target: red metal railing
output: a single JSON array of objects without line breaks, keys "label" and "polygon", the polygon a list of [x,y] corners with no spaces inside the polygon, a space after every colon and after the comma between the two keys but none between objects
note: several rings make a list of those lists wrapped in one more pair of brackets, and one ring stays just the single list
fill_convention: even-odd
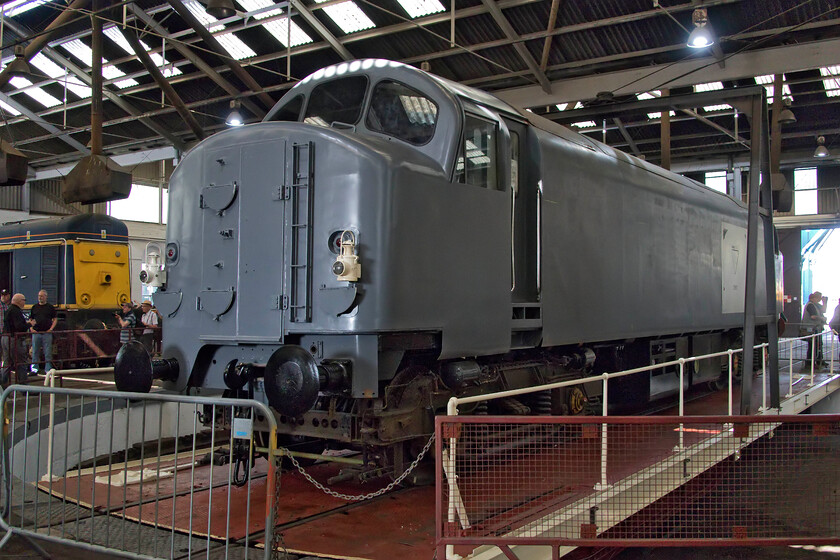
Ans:
[{"label": "red metal railing", "polygon": [[[82,367],[99,367],[112,365],[120,346],[120,329],[98,329],[96,330],[68,330],[52,332],[52,366],[56,369],[64,369]],[[19,372],[31,373],[32,365],[44,370],[44,356],[40,352],[37,357],[32,355],[32,333],[17,333],[9,341],[9,365],[14,381],[20,381]],[[155,329],[153,349],[160,348],[160,329]]]},{"label": "red metal railing", "polygon": [[840,415],[809,415],[805,416],[673,417],[437,417],[437,558],[454,557],[453,546],[495,545],[512,554],[511,545],[580,546],[717,546],[777,544],[840,544],[840,502],[835,475],[840,467]]}]

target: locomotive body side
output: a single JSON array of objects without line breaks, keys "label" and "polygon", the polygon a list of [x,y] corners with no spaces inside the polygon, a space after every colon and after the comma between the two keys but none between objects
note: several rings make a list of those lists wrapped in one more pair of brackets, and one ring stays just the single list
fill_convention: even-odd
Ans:
[{"label": "locomotive body side", "polygon": [[[544,346],[549,346],[741,328],[745,290],[747,211],[744,205],[729,197],[597,144],[575,144],[542,131],[538,132],[543,164],[543,274]],[[757,292],[759,324],[773,314],[766,310],[764,281],[761,277]],[[763,270],[762,236],[759,232],[759,270]]]},{"label": "locomotive body side", "polygon": [[[215,134],[185,155],[171,177],[165,286],[152,297],[165,318],[162,360],[150,364],[143,383],[147,391],[153,375],[166,380],[168,389],[220,392],[266,400],[277,413],[283,437],[332,440],[377,450],[377,460],[395,467],[431,429],[431,416],[452,395],[480,394],[644,365],[724,349],[737,343],[743,321],[747,210],[742,203],[557,126],[520,113],[491,96],[394,62],[360,61],[324,69],[296,85],[260,123]],[[616,387],[629,407],[675,392],[678,376],[671,370],[617,380]],[[497,404],[508,413],[585,413],[586,395],[579,389],[549,399]],[[705,364],[688,373],[687,385],[719,379],[720,364]],[[406,130],[383,131],[382,121],[398,116],[413,135],[399,135]],[[758,325],[775,318],[760,302]],[[117,361],[117,385],[131,372]],[[378,91],[394,94],[383,102],[373,111]],[[766,287],[760,284],[756,301],[762,302]]]}]

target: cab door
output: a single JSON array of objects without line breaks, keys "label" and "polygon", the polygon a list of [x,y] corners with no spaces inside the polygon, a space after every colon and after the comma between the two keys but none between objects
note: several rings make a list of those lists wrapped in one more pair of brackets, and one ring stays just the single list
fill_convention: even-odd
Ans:
[{"label": "cab door", "polygon": [[512,303],[536,303],[539,299],[538,287],[537,230],[539,203],[538,193],[539,177],[536,171],[538,167],[530,148],[528,128],[524,123],[506,118],[503,119],[510,133],[510,143],[512,214],[512,276],[513,280],[512,293]]}]

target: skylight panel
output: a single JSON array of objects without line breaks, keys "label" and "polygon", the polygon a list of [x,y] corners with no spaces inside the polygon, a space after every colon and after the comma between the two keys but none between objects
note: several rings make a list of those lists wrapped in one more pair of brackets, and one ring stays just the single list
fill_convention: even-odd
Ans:
[{"label": "skylight panel", "polygon": [[[656,99],[661,97],[661,90],[652,90],[654,91],[636,94],[637,99],[641,101],[651,99]],[[660,112],[652,112],[646,114],[650,120],[660,119],[662,114],[660,110]],[[675,111],[669,111],[669,116],[675,116]]]},{"label": "skylight panel", "polygon": [[445,11],[444,6],[437,0],[398,0],[399,4],[403,7],[410,17],[415,18]]},{"label": "skylight panel", "polygon": [[[296,46],[309,43],[313,41],[293,20],[291,23],[291,45],[286,45],[289,38],[288,17],[282,17],[261,25],[284,46]],[[274,4],[273,0],[237,0],[246,10],[250,12],[265,8]],[[254,16],[258,20],[264,19],[271,16],[275,16],[281,14],[280,8],[263,12]]]},{"label": "skylight panel", "polygon": [[822,76],[828,78],[823,80],[825,92],[828,97],[835,97],[840,96],[840,66],[833,66],[829,67],[823,67],[819,69]]},{"label": "skylight panel", "polygon": [[559,111],[570,110],[574,110],[579,109],[583,107],[582,102],[578,101],[574,105],[570,107],[571,103],[564,103],[556,104],[556,106]]},{"label": "skylight panel", "polygon": [[[353,1],[348,1],[328,6],[322,9],[342,30],[346,35],[355,32],[375,27],[375,25]],[[328,0],[316,0],[317,4]]]},{"label": "skylight panel", "polygon": [[436,120],[437,108],[430,100],[424,97],[420,96],[400,95],[399,98],[408,117],[410,122],[415,124],[434,125]]},{"label": "skylight panel", "polygon": [[19,116],[21,113],[15,109],[13,107],[2,101],[0,101],[0,108],[2,108],[4,112],[11,114],[13,116]]},{"label": "skylight panel", "polygon": [[724,89],[722,82],[718,81],[717,82],[713,82],[694,85],[693,88],[695,93],[705,92],[712,91],[720,90]]},{"label": "skylight panel", "polygon": [[[92,49],[79,39],[73,40],[59,45],[73,56],[88,66],[92,67]],[[113,65],[107,65],[108,61],[103,56],[102,61],[102,73],[104,78],[113,81],[124,76],[126,74]],[[117,87],[121,89],[137,85],[139,84],[133,79],[129,78],[127,79],[114,82]]]},{"label": "skylight panel", "polygon": [[[226,33],[215,37],[222,46],[234,59],[239,60],[256,56],[255,52],[243,42],[234,33]],[[218,21],[218,20],[206,12],[203,6],[195,0],[187,0],[184,4],[202,24],[206,26],[212,34],[225,29],[223,24],[211,25]]]},{"label": "skylight panel", "polygon": [[706,112],[715,112],[725,110],[732,109],[732,106],[728,104],[717,104],[719,105],[704,106],[703,109]]},{"label": "skylight panel", "polygon": [[[756,76],[754,79],[757,85],[764,85],[767,93],[767,102],[768,104],[772,103],[774,95],[774,75],[765,75],[763,76]],[[792,93],[788,84],[783,83],[782,96],[792,99]],[[782,74],[783,81],[786,81],[786,77]]]},{"label": "skylight panel", "polygon": [[23,90],[23,93],[27,95],[47,108],[53,107],[61,104],[61,101],[46,92],[38,87],[29,87],[33,85],[33,83],[25,78],[16,76],[9,80],[10,84],[19,89]]},{"label": "skylight panel", "polygon": [[591,128],[597,126],[597,125],[594,121],[590,120],[588,121],[584,121],[572,123],[572,126],[579,128]]},{"label": "skylight panel", "polygon": [[[114,25],[103,30],[104,34],[116,43],[128,54],[134,56],[135,54],[128,41],[119,29]],[[161,73],[167,78],[173,76],[180,75],[182,72],[177,68],[172,65],[158,53],[151,53],[150,51],[149,55],[155,65],[161,69]],[[140,44],[147,52],[151,50],[149,46],[141,40]]]},{"label": "skylight panel", "polygon": [[37,7],[46,3],[50,0],[15,0],[7,3],[2,8],[5,16],[13,17]]},{"label": "skylight panel", "polygon": [[64,86],[80,98],[88,98],[92,96],[92,91],[90,87],[86,85],[77,77],[68,73],[56,63],[51,60],[42,53],[38,53],[29,62],[46,75],[58,81],[58,83]]}]

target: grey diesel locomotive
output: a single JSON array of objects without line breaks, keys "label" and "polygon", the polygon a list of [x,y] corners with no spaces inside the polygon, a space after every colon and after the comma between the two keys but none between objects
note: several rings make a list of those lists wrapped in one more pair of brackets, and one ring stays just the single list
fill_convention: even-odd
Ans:
[{"label": "grey diesel locomotive", "polygon": [[[216,133],[186,154],[171,177],[166,250],[154,279],[161,285],[153,300],[165,319],[161,360],[126,351],[115,377],[122,389],[148,391],[155,376],[169,389],[246,395],[267,402],[277,415],[281,436],[288,441],[312,440],[365,449],[395,467],[433,432],[432,416],[451,395],[471,395],[618,370],[729,348],[738,343],[743,322],[747,211],[741,202],[511,106],[493,96],[393,61],[363,60],[327,67],[299,82],[260,123]],[[490,403],[490,412],[581,414],[599,395],[575,389]],[[666,370],[617,380],[610,398],[621,408],[657,399],[677,391],[677,372]],[[717,382],[721,365],[705,363],[689,370],[689,384]],[[764,304],[768,285],[757,287],[758,325],[769,323],[777,312]]]}]

